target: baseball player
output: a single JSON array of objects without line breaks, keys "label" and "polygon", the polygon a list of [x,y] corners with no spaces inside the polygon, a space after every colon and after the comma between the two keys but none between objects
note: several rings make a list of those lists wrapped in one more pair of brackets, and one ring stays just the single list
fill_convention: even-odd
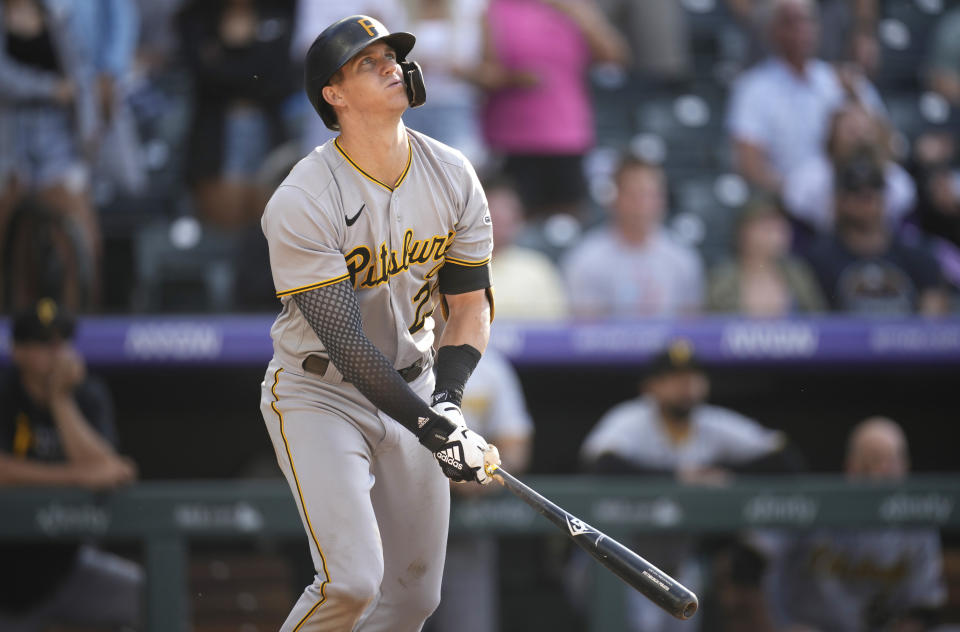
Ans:
[{"label": "baseball player", "polygon": [[[280,630],[284,631],[418,631],[438,603],[448,528],[449,488],[436,466],[451,480],[489,483],[483,462],[500,463],[497,450],[467,428],[459,406],[463,388],[486,346],[493,309],[488,266],[492,246],[491,225],[485,197],[474,170],[461,153],[403,126],[404,109],[424,103],[425,92],[419,65],[406,59],[416,40],[410,33],[392,33],[369,16],[354,15],[335,22],[318,35],[305,59],[305,91],[326,126],[340,133],[301,160],[272,195],[261,222],[268,242],[273,280],[283,307],[271,331],[275,351],[262,386],[261,409],[282,470],[289,483],[306,529],[316,573]],[[433,314],[438,305],[446,318],[442,334],[436,335]]]},{"label": "baseball player", "polygon": [[[815,629],[842,632],[920,631],[933,629],[947,598],[943,575],[943,561],[940,535],[936,528],[873,525],[860,529],[821,528],[795,532],[766,532],[760,543],[771,557],[769,576],[764,584],[775,622],[784,627],[811,626]],[[881,416],[860,421],[849,434],[845,467],[847,477],[854,481],[897,482],[909,476],[909,448],[903,428],[895,421]]]}]

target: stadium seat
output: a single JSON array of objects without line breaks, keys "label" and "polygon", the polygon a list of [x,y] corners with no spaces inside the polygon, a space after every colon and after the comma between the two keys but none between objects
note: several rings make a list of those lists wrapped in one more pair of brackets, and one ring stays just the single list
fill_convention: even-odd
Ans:
[{"label": "stadium seat", "polygon": [[238,237],[233,234],[228,234],[205,228],[192,218],[184,217],[171,221],[159,221],[142,228],[135,237],[136,276],[133,303],[133,310],[158,312],[175,311],[225,311],[230,309],[233,273],[232,262]]},{"label": "stadium seat", "polygon": [[708,266],[730,255],[734,236],[733,231],[737,210],[746,200],[749,190],[742,178],[732,173],[722,173],[718,175],[705,175],[688,178],[672,183],[676,201],[670,223],[679,236],[697,247]]}]

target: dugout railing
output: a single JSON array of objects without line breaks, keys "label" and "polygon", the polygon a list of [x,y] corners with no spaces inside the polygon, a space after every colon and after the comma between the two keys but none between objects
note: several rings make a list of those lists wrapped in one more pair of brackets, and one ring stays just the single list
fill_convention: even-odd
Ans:
[{"label": "dugout railing", "polygon": [[[224,541],[250,539],[302,537],[303,531],[288,489],[282,481],[229,480],[194,482],[146,482],[111,493],[97,493],[66,489],[0,489],[0,539],[54,540],[71,537],[142,542],[146,575],[146,632],[185,632],[191,629],[187,574],[190,540],[197,539]],[[818,526],[859,527],[930,525],[946,531],[960,528],[960,475],[917,476],[899,484],[853,483],[835,476],[819,476],[741,479],[723,488],[694,487],[627,478],[601,479],[586,477],[529,476],[527,481],[547,497],[612,536],[627,540],[630,533],[667,532],[713,533],[760,527],[806,529]],[[454,503],[450,528],[457,532],[483,532],[501,534],[559,534],[555,527],[508,492]],[[622,583],[611,573],[597,569],[589,613],[589,631],[595,632],[625,629]]]}]

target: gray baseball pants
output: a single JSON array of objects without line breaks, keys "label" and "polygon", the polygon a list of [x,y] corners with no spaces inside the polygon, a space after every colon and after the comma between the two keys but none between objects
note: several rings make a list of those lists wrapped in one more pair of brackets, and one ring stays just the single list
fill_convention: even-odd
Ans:
[{"label": "gray baseball pants", "polygon": [[[349,383],[332,385],[311,374],[282,367],[274,360],[269,366],[262,386],[261,409],[281,469],[289,484],[306,531],[316,573],[313,583],[307,586],[281,628],[281,632],[418,632],[439,601],[449,518],[449,487],[432,454],[403,426],[375,408]],[[409,385],[425,400],[432,393],[434,380],[432,371],[426,371]]]}]

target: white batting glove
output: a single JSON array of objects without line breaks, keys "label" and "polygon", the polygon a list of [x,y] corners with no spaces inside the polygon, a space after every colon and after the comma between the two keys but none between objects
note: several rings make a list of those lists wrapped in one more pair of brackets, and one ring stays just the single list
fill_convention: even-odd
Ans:
[{"label": "white batting glove", "polygon": [[431,408],[435,412],[453,421],[457,427],[448,437],[447,443],[434,454],[442,471],[447,477],[456,482],[476,481],[484,485],[491,481],[485,470],[485,462],[491,462],[492,457],[499,465],[499,455],[494,446],[490,446],[481,436],[468,428],[461,410],[458,406],[450,402],[441,402]]}]

